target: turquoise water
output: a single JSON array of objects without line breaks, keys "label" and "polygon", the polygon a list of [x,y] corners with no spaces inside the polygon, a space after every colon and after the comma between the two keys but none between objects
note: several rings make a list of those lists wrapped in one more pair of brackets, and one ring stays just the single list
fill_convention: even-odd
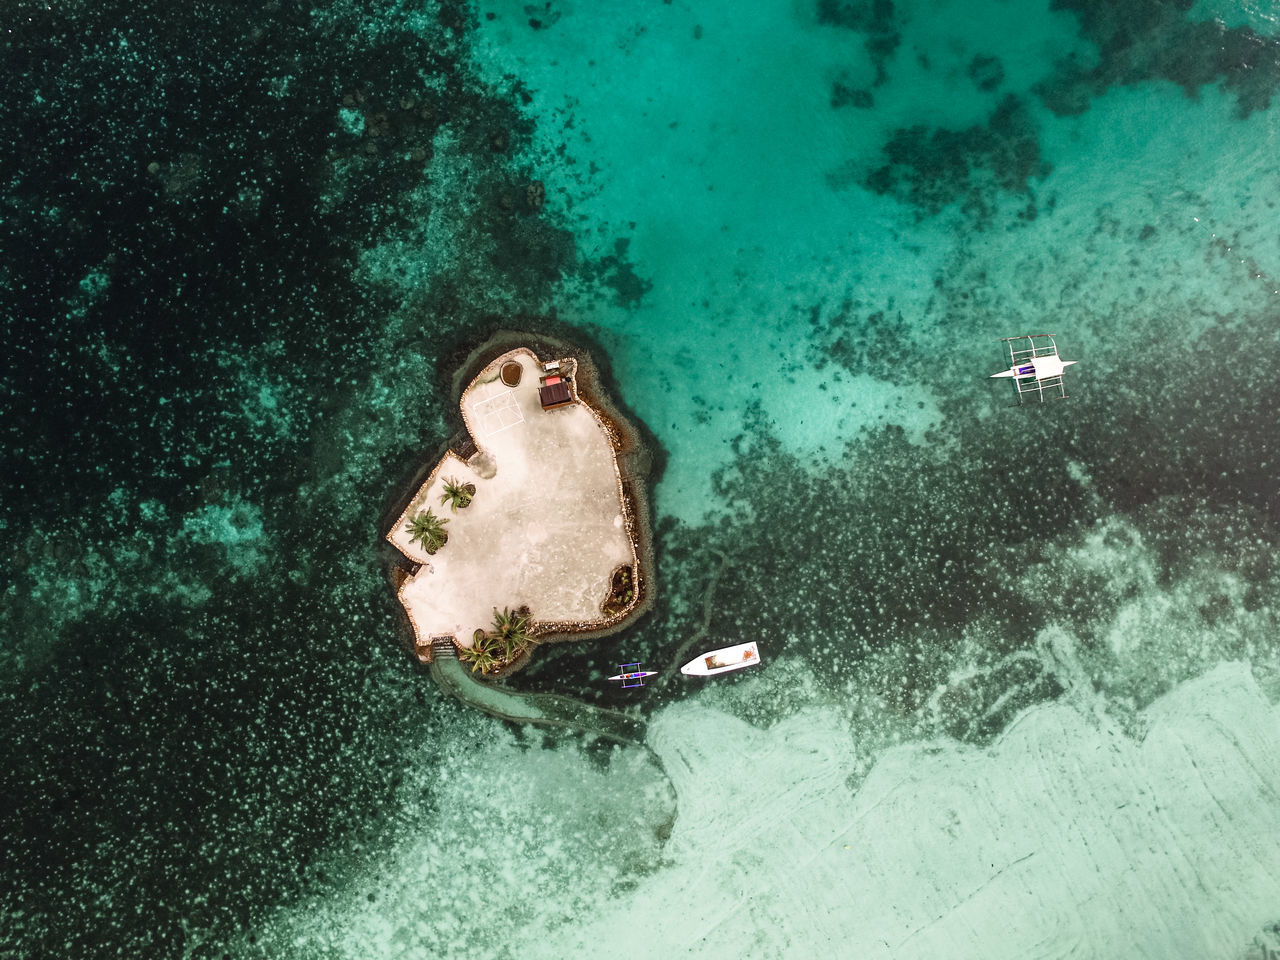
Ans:
[{"label": "turquoise water", "polygon": [[[1270,5],[1208,0],[1193,5],[812,0],[774,3],[268,5],[252,13],[154,4],[23,6],[6,41],[4,252],[4,600],[0,608],[0,954],[210,957],[1263,957],[1280,948],[1280,748],[1275,400],[1277,354],[1280,26]],[[415,475],[450,437],[449,378],[470,349],[509,326],[579,342],[654,440],[655,610],[620,638],[545,651],[509,688],[629,710],[644,743],[505,722],[450,698],[408,656],[381,537]],[[997,338],[1040,330],[1059,334],[1072,398],[1042,407],[1013,407]],[[761,667],[698,684],[673,671],[680,649],[758,640]],[[602,679],[635,658],[664,673],[628,700]]]}]

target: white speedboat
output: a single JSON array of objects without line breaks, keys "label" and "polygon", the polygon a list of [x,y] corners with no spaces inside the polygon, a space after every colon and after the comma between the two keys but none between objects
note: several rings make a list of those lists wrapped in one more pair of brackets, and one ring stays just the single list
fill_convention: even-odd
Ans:
[{"label": "white speedboat", "polygon": [[688,675],[709,676],[743,668],[756,664],[760,659],[759,651],[755,641],[703,653],[681,667],[681,672]]}]

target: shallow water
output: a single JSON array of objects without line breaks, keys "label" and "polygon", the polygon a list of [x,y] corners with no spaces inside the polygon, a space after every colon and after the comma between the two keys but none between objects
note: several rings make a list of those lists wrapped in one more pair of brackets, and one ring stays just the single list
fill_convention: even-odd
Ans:
[{"label": "shallow water", "polygon": [[[1274,401],[1277,354],[1280,29],[1267,5],[1210,0],[1193,5],[815,0],[750,4],[268,4],[255,12],[140,3],[22,5],[5,40],[3,284],[5,336],[0,667],[0,953],[212,957],[819,957],[842,955],[1261,957],[1280,948],[1280,859],[1270,838],[1280,813]],[[606,365],[615,395],[652,433],[661,470],[653,490],[658,600],[653,612],[620,638],[545,651],[509,687],[632,711],[644,744],[504,722],[449,698],[408,658],[381,537],[398,499],[455,429],[448,380],[467,351],[510,326],[574,339]],[[1069,401],[1023,409],[985,376],[1002,366],[998,337],[1048,330],[1072,360]],[[683,650],[758,639],[763,666],[696,684],[674,671]],[[665,671],[640,694],[603,688],[619,661]]]}]

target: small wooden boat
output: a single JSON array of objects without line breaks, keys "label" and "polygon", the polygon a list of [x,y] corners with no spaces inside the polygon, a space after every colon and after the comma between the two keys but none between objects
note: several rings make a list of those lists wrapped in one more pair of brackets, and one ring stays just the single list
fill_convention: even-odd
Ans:
[{"label": "small wooden boat", "polygon": [[644,678],[656,675],[657,671],[643,671],[641,662],[619,664],[620,674],[608,677],[608,681],[621,681],[624,689],[644,686]]},{"label": "small wooden boat", "polygon": [[739,669],[759,663],[760,656],[756,642],[752,641],[734,646],[711,651],[700,655],[681,667],[681,672],[688,675],[708,676]]},{"label": "small wooden boat", "polygon": [[1014,384],[1020,405],[1026,396],[1041,401],[1054,398],[1066,398],[1064,378],[1065,368],[1078,362],[1073,360],[1064,361],[1060,357],[1054,336],[1050,334],[1033,334],[1002,339],[1009,351],[1010,367],[989,377],[1011,379]]}]

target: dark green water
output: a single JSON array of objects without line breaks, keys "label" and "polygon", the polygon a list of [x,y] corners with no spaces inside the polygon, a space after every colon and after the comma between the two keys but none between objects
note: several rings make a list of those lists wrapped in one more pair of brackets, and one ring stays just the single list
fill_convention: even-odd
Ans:
[{"label": "dark green water", "polygon": [[[0,287],[4,327],[0,651],[0,953],[17,956],[591,956],[598,917],[670,923],[675,940],[614,942],[618,955],[829,956],[833,940],[873,955],[909,955],[917,921],[953,910],[979,881],[905,889],[900,915],[832,905],[822,890],[866,893],[840,866],[806,892],[800,880],[736,934],[675,911],[659,891],[739,906],[787,861],[828,849],[803,830],[785,851],[755,822],[739,847],[700,848],[688,825],[739,795],[848,807],[885,750],[920,742],[975,757],[1020,721],[1068,705],[1140,742],[1159,699],[1232,660],[1262,691],[1230,744],[1265,743],[1276,728],[1277,661],[1276,304],[1280,283],[1273,95],[1280,83],[1280,31],[1267,9],[1238,3],[668,4],[166,4],[11,3],[5,18]],[[389,511],[450,435],[449,378],[468,350],[511,325],[566,337],[597,352],[619,397],[655,436],[657,609],[623,639],[549,651],[511,686],[626,707],[651,720],[653,754],[580,735],[507,725],[448,700],[409,658],[382,542]],[[1280,765],[1242,746],[1256,775],[1220,774],[1243,806],[1185,839],[1188,868],[1153,867],[1172,900],[1130,889],[1134,910],[1108,926],[1110,887],[1044,942],[1235,957],[1274,919],[1280,864],[1264,850],[1244,876],[1212,857],[1274,814]],[[1048,328],[1073,360],[1069,402],[1019,410],[985,377],[1003,365],[996,338]],[[766,664],[712,686],[665,677],[634,702],[600,682],[623,659],[665,666],[694,633],[710,648],[758,637]],[[1036,939],[1018,929],[960,943],[959,956],[1022,955]],[[1139,778],[1159,798],[1182,761],[1157,756]],[[1025,885],[1056,904],[1062,875],[1040,859]],[[773,765],[724,768],[737,736]],[[1080,766],[1082,806],[1102,775]],[[1170,912],[1188,916],[1192,934],[1159,926]],[[989,777],[1016,782],[1017,757]],[[939,840],[937,862],[963,859]]]}]

